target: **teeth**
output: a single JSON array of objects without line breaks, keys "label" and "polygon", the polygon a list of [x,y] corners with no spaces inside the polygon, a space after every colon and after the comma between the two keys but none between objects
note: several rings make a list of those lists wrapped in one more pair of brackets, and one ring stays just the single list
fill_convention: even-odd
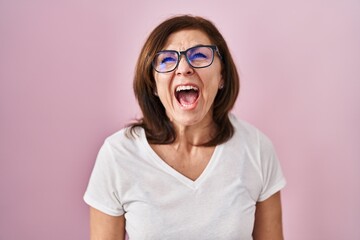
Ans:
[{"label": "teeth", "polygon": [[179,86],[176,88],[176,92],[178,92],[184,90],[193,90],[198,91],[198,88],[197,87],[186,85],[188,86]]}]

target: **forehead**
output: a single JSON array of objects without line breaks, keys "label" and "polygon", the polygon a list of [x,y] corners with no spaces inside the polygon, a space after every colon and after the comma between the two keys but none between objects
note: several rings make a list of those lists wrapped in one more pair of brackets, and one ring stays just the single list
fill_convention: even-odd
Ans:
[{"label": "forehead", "polygon": [[164,49],[179,50],[185,50],[196,45],[207,45],[211,44],[211,41],[207,34],[202,31],[198,30],[189,29],[187,30],[181,30],[170,34],[164,46]]}]

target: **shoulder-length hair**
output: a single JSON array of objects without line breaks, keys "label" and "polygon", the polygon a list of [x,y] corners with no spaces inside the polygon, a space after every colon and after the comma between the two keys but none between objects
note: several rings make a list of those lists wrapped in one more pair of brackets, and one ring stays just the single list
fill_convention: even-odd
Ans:
[{"label": "shoulder-length hair", "polygon": [[171,17],[159,25],[151,32],[140,53],[136,66],[133,86],[136,98],[142,111],[143,117],[136,122],[131,124],[131,132],[134,132],[135,128],[140,127],[144,129],[149,142],[155,144],[168,144],[174,142],[176,138],[176,133],[173,126],[166,113],[165,109],[158,96],[155,95],[156,90],[156,86],[152,64],[155,54],[163,48],[170,34],[186,29],[199,30],[204,32],[209,38],[212,43],[217,46],[222,58],[222,74],[224,82],[224,87],[218,91],[213,104],[213,120],[217,128],[211,140],[200,145],[202,146],[214,146],[225,142],[231,138],[234,132],[234,129],[230,121],[228,114],[233,107],[239,92],[239,78],[237,70],[227,45],[222,35],[212,22],[201,17],[186,15]]}]

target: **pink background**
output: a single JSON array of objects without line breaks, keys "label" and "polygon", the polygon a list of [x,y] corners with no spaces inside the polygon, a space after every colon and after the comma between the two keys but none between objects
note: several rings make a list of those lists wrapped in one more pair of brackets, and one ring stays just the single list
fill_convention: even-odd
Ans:
[{"label": "pink background", "polygon": [[228,43],[240,72],[242,86],[241,93],[234,112],[258,127],[272,139],[277,149],[288,183],[283,193],[284,232],[288,240],[348,240],[360,239],[360,49],[360,4],[359,0],[327,1],[316,0],[296,1],[281,0],[267,1],[170,1],[154,0],[150,1],[80,0],[51,1],[46,0],[0,0],[0,240],[88,239],[88,208],[82,199],[97,152],[105,137],[119,129],[140,113],[132,92],[132,78],[136,59],[148,33],[161,21],[174,14],[183,13],[198,14],[211,19],[220,29]]}]

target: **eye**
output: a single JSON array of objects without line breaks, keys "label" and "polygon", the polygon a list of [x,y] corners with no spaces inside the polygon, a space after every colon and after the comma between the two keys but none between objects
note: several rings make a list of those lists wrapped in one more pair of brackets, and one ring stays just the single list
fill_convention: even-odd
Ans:
[{"label": "eye", "polygon": [[176,64],[177,60],[177,56],[176,52],[170,51],[162,51],[164,52],[159,52],[156,58],[156,64],[159,65],[163,65]]},{"label": "eye", "polygon": [[196,53],[192,53],[189,57],[189,58],[191,61],[196,60],[200,60],[208,58],[206,57],[208,56],[201,52],[194,52]]},{"label": "eye", "polygon": [[172,63],[176,62],[176,58],[168,56],[166,57],[165,57],[161,59],[160,64],[165,64]]}]

